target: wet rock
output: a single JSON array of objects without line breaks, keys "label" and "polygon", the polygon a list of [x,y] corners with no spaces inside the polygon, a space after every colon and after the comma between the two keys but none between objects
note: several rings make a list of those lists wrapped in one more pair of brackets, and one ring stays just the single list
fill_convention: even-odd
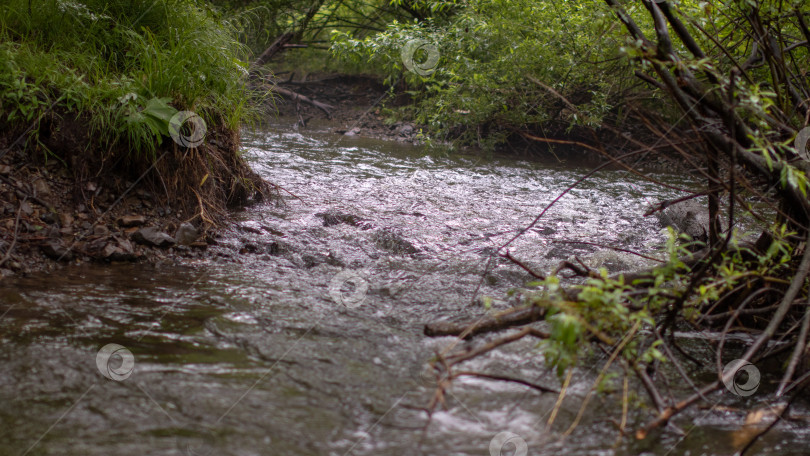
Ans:
[{"label": "wet rock", "polygon": [[412,243],[403,238],[400,234],[390,230],[383,229],[376,232],[372,235],[372,239],[379,248],[395,254],[411,254],[416,253],[420,250],[415,247]]},{"label": "wet rock", "polygon": [[283,248],[280,244],[274,241],[274,242],[269,243],[266,247],[266,252],[270,255],[277,256],[275,255],[280,255],[284,249]]},{"label": "wet rock", "polygon": [[326,262],[326,257],[318,255],[305,254],[301,256],[304,267],[308,269],[324,263]]},{"label": "wet rock", "polygon": [[251,253],[255,254],[260,252],[259,246],[257,244],[250,242],[245,242],[239,251],[240,254]]},{"label": "wet rock", "polygon": [[175,234],[175,239],[178,244],[185,245],[189,245],[194,243],[199,235],[198,231],[191,223],[185,222],[180,225]]},{"label": "wet rock", "polygon": [[710,217],[706,205],[700,203],[694,200],[688,200],[670,206],[655,214],[663,226],[671,226],[678,231],[686,234],[694,239],[704,241],[708,238]]},{"label": "wet rock", "polygon": [[325,212],[323,213],[316,213],[315,216],[321,218],[323,221],[323,226],[326,227],[332,226],[340,224],[345,224],[357,227],[363,230],[367,230],[373,228],[373,225],[367,220],[352,214],[348,214],[335,212]]},{"label": "wet rock", "polygon": [[104,248],[101,253],[102,258],[110,261],[129,262],[137,261],[138,258],[131,243],[124,239],[116,239],[109,243]]},{"label": "wet rock", "polygon": [[141,228],[132,234],[131,239],[137,243],[144,245],[165,248],[174,245],[176,242],[174,238],[166,233],[160,231],[155,227],[148,227],[146,228]]},{"label": "wet rock", "polygon": [[51,240],[40,246],[41,251],[50,258],[54,260],[65,261],[69,261],[73,258],[73,254],[64,244],[61,240]]},{"label": "wet rock", "polygon": [[397,133],[401,136],[409,136],[414,133],[414,128],[413,126],[408,124],[404,124],[397,129]]},{"label": "wet rock", "polygon": [[262,234],[262,231],[258,225],[254,222],[247,222],[236,225],[236,228],[244,232],[248,232],[254,234]]},{"label": "wet rock", "polygon": [[130,227],[141,226],[146,223],[146,218],[142,215],[125,215],[117,219],[117,224],[123,227]]}]

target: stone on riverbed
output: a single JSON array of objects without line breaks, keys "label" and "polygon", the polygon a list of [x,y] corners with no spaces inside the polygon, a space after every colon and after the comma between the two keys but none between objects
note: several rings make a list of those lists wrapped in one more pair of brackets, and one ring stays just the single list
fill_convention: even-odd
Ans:
[{"label": "stone on riverbed", "polygon": [[386,250],[394,254],[413,254],[419,252],[419,249],[415,247],[412,243],[402,237],[402,235],[393,231],[386,229],[380,229],[372,235],[372,239],[380,249]]}]

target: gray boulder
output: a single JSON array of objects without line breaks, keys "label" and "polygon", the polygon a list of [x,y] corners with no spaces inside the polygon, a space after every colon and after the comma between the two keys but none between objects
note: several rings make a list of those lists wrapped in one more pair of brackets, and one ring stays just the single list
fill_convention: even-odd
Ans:
[{"label": "gray boulder", "polygon": [[[694,239],[704,241],[708,239],[710,217],[707,206],[694,200],[688,200],[669,206],[661,211],[656,212],[656,216],[663,226],[671,226],[677,231],[688,235]],[[721,221],[721,229],[725,229],[724,228]]]}]

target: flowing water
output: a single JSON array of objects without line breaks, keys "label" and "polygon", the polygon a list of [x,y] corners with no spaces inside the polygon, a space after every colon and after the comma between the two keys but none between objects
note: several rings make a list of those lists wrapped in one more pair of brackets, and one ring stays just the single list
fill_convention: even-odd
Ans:
[{"label": "flowing water", "polygon": [[[739,427],[745,413],[733,407],[696,409],[675,420],[685,437],[672,429],[647,441],[617,440],[616,420],[621,419],[620,393],[596,395],[575,432],[563,439],[599,369],[578,368],[551,427],[546,426],[558,398],[515,384],[470,377],[457,379],[430,420],[425,410],[436,388],[424,367],[434,354],[457,342],[451,337],[431,339],[421,335],[424,323],[442,319],[469,319],[485,313],[486,296],[496,311],[516,303],[506,293],[532,280],[526,271],[492,254],[589,169],[585,164],[492,159],[433,153],[418,147],[311,132],[304,134],[272,129],[246,137],[245,154],[257,171],[289,192],[284,204],[253,206],[237,214],[239,221],[211,249],[215,259],[160,266],[125,265],[68,267],[54,274],[3,281],[0,293],[0,455],[352,455],[643,454],[729,454],[751,431]],[[509,246],[510,253],[535,270],[547,273],[562,260],[576,260],[614,272],[647,266],[650,261],[631,254],[577,242],[597,242],[654,256],[664,239],[657,221],[640,217],[649,202],[682,194],[606,169],[561,199],[537,224]],[[467,363],[468,370],[514,376],[559,389],[561,382],[529,340]],[[782,423],[763,440],[773,454],[807,454],[810,432],[800,427]],[[628,426],[634,428],[651,418],[646,412],[629,413]],[[502,447],[492,437],[503,431],[519,436]],[[109,343],[121,345],[107,360],[98,351]],[[711,365],[694,375],[697,381],[711,381]],[[684,184],[678,176],[658,175],[675,186]],[[630,399],[645,397],[631,385]],[[459,342],[457,350],[483,341]]]}]

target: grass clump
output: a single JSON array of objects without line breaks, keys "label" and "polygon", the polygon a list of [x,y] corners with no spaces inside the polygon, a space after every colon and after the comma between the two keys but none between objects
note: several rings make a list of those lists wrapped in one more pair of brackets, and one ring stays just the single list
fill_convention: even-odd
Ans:
[{"label": "grass clump", "polygon": [[[166,141],[167,114],[177,110],[193,110],[211,126],[220,126],[233,131],[251,115],[250,90],[247,84],[247,50],[237,42],[234,29],[205,4],[189,0],[86,0],[81,2],[65,0],[9,0],[0,6],[0,128],[19,134],[50,112],[73,115],[90,127],[88,150],[110,151],[119,146],[139,158],[154,159],[157,148]],[[40,138],[39,123],[32,131],[32,138]],[[39,146],[45,147],[44,141],[37,141]]]}]

